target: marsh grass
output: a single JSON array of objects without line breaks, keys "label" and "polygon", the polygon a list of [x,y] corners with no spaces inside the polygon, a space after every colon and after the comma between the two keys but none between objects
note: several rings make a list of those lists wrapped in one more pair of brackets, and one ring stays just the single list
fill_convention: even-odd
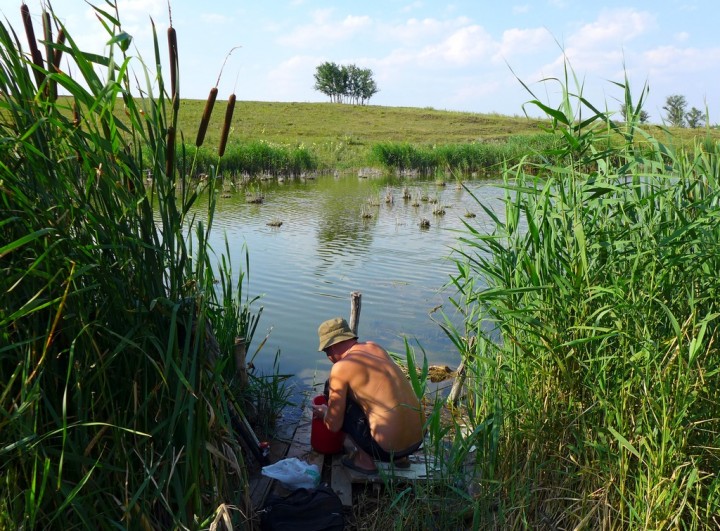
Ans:
[{"label": "marsh grass", "polygon": [[[720,493],[718,441],[720,437],[718,319],[720,216],[718,143],[709,139],[685,150],[655,139],[634,122],[618,125],[582,97],[581,85],[574,96],[568,89],[570,74],[560,83],[566,96],[557,110],[533,100],[552,120],[554,132],[565,140],[553,157],[559,164],[541,164],[528,173],[522,163],[505,170],[505,212],[494,212],[477,202],[495,224],[489,235],[469,222],[457,245],[456,306],[466,317],[463,329],[443,324],[469,368],[469,387],[464,406],[475,446],[473,478],[465,491],[484,517],[474,522],[480,527],[503,526],[671,529],[699,529],[718,524]],[[623,146],[609,147],[609,136],[625,138]],[[484,508],[494,503],[498,507],[490,519]],[[629,84],[624,80],[625,99],[632,102]]]},{"label": "marsh grass", "polygon": [[[581,84],[573,94],[568,87],[574,79],[569,68],[565,79],[558,81],[566,96],[557,109],[533,99],[531,103],[547,112],[560,143],[533,168],[526,159],[504,168],[504,210],[497,213],[479,201],[477,205],[494,223],[490,231],[467,219],[454,250],[453,305],[463,318],[461,327],[448,317],[439,323],[455,346],[465,367],[465,394],[453,405],[442,397],[426,402],[426,453],[428,464],[437,467],[436,483],[406,487],[387,482],[388,503],[366,496],[372,519],[365,528],[420,529],[705,529],[720,526],[720,401],[720,352],[718,348],[720,241],[720,145],[709,136],[689,148],[658,140],[635,121],[619,125],[583,97]],[[426,372],[415,370],[415,354],[405,343],[412,388],[421,393]],[[620,83],[627,102],[633,104],[629,82]],[[643,87],[639,103],[628,107],[639,109],[648,89]],[[609,137],[625,139],[620,146],[607,141]]]},{"label": "marsh grass", "polygon": [[[229,422],[229,379],[235,368],[230,346],[238,335],[250,342],[257,321],[241,283],[235,284],[225,257],[218,263],[206,240],[213,223],[214,193],[202,183],[186,181],[194,161],[175,145],[179,108],[171,104],[160,72],[141,70],[137,78],[147,80],[142,99],[131,98],[132,61],[126,54],[131,37],[122,31],[116,10],[95,10],[108,35],[108,50],[102,55],[81,50],[51,11],[42,18],[64,34],[58,45],[48,41],[46,49],[72,63],[68,69],[56,70],[51,60],[29,62],[14,31],[0,22],[0,185],[3,217],[0,223],[0,290],[3,302],[0,314],[0,528],[44,529],[61,528],[201,528],[209,526],[220,509],[233,506],[233,521],[242,522],[250,513],[243,455]],[[200,223],[193,209],[198,196],[208,193],[208,209]],[[55,100],[47,84],[55,85],[70,96]],[[154,64],[160,64],[160,49],[156,38]]]}]

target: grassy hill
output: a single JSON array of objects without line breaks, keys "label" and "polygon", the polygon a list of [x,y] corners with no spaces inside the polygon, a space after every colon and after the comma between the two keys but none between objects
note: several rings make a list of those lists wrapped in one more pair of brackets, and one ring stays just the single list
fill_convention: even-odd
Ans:
[{"label": "grassy hill", "polygon": [[[462,143],[477,141],[483,139],[498,139],[517,134],[535,134],[539,132],[540,120],[506,116],[435,110],[430,108],[391,107],[377,106],[360,106],[332,103],[289,103],[238,101],[235,108],[229,143],[263,140],[286,144],[302,142],[309,144],[320,144],[340,141],[361,144],[391,141],[427,144]],[[179,129],[194,142],[195,136],[205,104],[204,100],[181,100]],[[207,144],[218,145],[226,101],[217,101],[215,106],[206,138]]]},{"label": "grassy hill", "polygon": [[[543,135],[543,126],[550,127],[550,121],[527,117],[438,110],[431,108],[391,107],[369,105],[363,106],[333,103],[311,103],[239,101],[236,105],[227,149],[228,153],[238,152],[239,147],[250,143],[265,142],[290,147],[302,146],[312,152],[321,167],[349,168],[372,164],[371,150],[377,143],[410,144],[417,146],[478,144],[503,144],[509,140],[532,143],[529,137]],[[205,104],[204,100],[185,99],[180,102],[179,129],[185,136],[186,143],[193,145]],[[668,145],[692,144],[694,139],[709,134],[716,139],[720,138],[720,132],[713,130],[677,128],[666,130],[654,125],[645,127],[655,138],[665,138]],[[203,151],[217,149],[227,102],[218,100],[215,105],[203,147]]]}]

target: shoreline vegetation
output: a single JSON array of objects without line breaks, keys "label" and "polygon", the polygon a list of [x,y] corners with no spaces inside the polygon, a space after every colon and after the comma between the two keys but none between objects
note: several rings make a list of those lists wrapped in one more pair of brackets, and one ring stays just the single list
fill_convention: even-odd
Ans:
[{"label": "shoreline vegetation", "polygon": [[[211,249],[208,243],[217,195],[208,180],[219,178],[223,160],[242,159],[243,145],[313,146],[293,159],[318,171],[364,167],[375,157],[397,171],[479,172],[488,165],[502,177],[507,193],[502,214],[488,211],[493,227],[477,227],[470,218],[458,238],[453,303],[465,318],[459,330],[448,320],[437,321],[459,352],[465,391],[453,404],[426,396],[428,368],[421,349],[405,345],[409,379],[428,411],[426,451],[442,471],[441,480],[425,485],[386,485],[382,501],[367,495],[356,507],[355,521],[371,528],[415,529],[450,528],[702,529],[720,525],[720,352],[718,348],[720,284],[720,147],[715,130],[687,132],[619,122],[584,99],[569,65],[560,83],[565,99],[551,108],[529,92],[529,104],[548,116],[544,121],[489,116],[499,124],[494,134],[467,133],[465,122],[486,118],[432,110],[309,104],[262,104],[267,109],[298,108],[309,115],[298,123],[262,110],[254,123],[232,121],[252,108],[238,101],[233,112],[218,100],[214,116],[180,97],[175,29],[156,39],[156,55],[170,54],[169,82],[126,56],[129,42],[116,11],[95,10],[111,44],[103,54],[79,48],[51,12],[43,14],[41,32],[23,4],[24,29],[0,27],[0,274],[0,528],[246,529],[258,526],[249,499],[246,459],[250,457],[234,426],[238,414],[268,419],[286,399],[281,375],[243,377],[238,345],[251,354],[263,347],[253,336],[263,310],[251,295],[248,264],[230,264],[230,249]],[[509,146],[523,135],[512,125],[522,122],[532,130],[512,157],[500,149],[494,160],[480,146]],[[648,87],[634,94],[627,79],[619,82],[627,108],[641,110]],[[206,158],[176,139],[193,137],[202,122]],[[197,222],[192,210],[207,193],[207,221]],[[356,125],[336,125],[329,113],[358,115]],[[134,98],[136,79],[147,79],[149,99]],[[262,172],[293,172],[286,161]],[[310,114],[327,125],[309,133]],[[77,79],[58,68],[68,60]],[[393,112],[404,119],[385,122]]]}]

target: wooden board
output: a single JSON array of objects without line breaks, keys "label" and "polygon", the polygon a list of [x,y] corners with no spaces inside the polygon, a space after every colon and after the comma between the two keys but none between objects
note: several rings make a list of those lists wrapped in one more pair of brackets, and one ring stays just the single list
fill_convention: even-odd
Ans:
[{"label": "wooden board", "polygon": [[330,486],[341,500],[343,505],[347,507],[352,506],[352,483],[348,474],[348,469],[341,464],[342,456],[336,455],[332,457],[331,478]]},{"label": "wooden board", "polygon": [[364,474],[344,467],[341,462],[342,456],[333,456],[333,479],[336,471],[343,473],[348,479],[350,483],[382,483],[386,481],[398,481],[402,482],[423,481],[427,481],[433,478],[433,468],[422,453],[417,453],[409,457],[410,463],[410,468],[402,468],[394,467],[391,463],[375,462],[378,469],[378,474],[374,475]]}]

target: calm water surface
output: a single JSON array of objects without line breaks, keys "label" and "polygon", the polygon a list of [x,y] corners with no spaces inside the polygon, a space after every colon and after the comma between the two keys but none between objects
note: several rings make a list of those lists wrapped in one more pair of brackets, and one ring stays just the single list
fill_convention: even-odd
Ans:
[{"label": "calm water surface", "polygon": [[[404,354],[404,338],[423,347],[431,364],[446,364],[454,368],[459,362],[459,356],[434,319],[443,320],[438,308],[453,313],[447,298],[455,292],[450,288],[444,289],[456,267],[449,259],[465,220],[487,233],[493,225],[468,192],[451,181],[440,187],[435,182],[384,177],[367,179],[352,175],[320,177],[307,181],[266,182],[260,185],[265,198],[262,204],[248,204],[242,192],[219,198],[211,244],[217,251],[224,250],[224,236],[228,239],[234,272],[245,265],[244,244],[250,253],[249,294],[261,297],[254,307],[264,309],[250,352],[251,355],[267,333],[269,338],[253,361],[259,372],[270,374],[276,353],[280,353],[280,372],[293,374],[296,392],[326,379],[331,364],[318,350],[317,327],[322,321],[335,316],[349,317],[351,291],[362,292],[362,305],[359,323],[360,340],[373,339],[392,352]],[[500,214],[502,191],[495,180],[466,181],[466,186],[486,206]],[[438,203],[423,201],[416,207],[402,197],[405,186],[415,198],[424,195]],[[433,211],[438,205],[445,208],[445,216],[434,215]],[[421,229],[419,225],[422,218],[430,221],[430,229]],[[266,224],[274,220],[282,221],[282,227],[274,228]],[[465,217],[466,212],[476,213],[476,218]],[[388,194],[393,196],[393,202],[385,202]],[[365,212],[372,213],[372,218],[363,218]]]}]

